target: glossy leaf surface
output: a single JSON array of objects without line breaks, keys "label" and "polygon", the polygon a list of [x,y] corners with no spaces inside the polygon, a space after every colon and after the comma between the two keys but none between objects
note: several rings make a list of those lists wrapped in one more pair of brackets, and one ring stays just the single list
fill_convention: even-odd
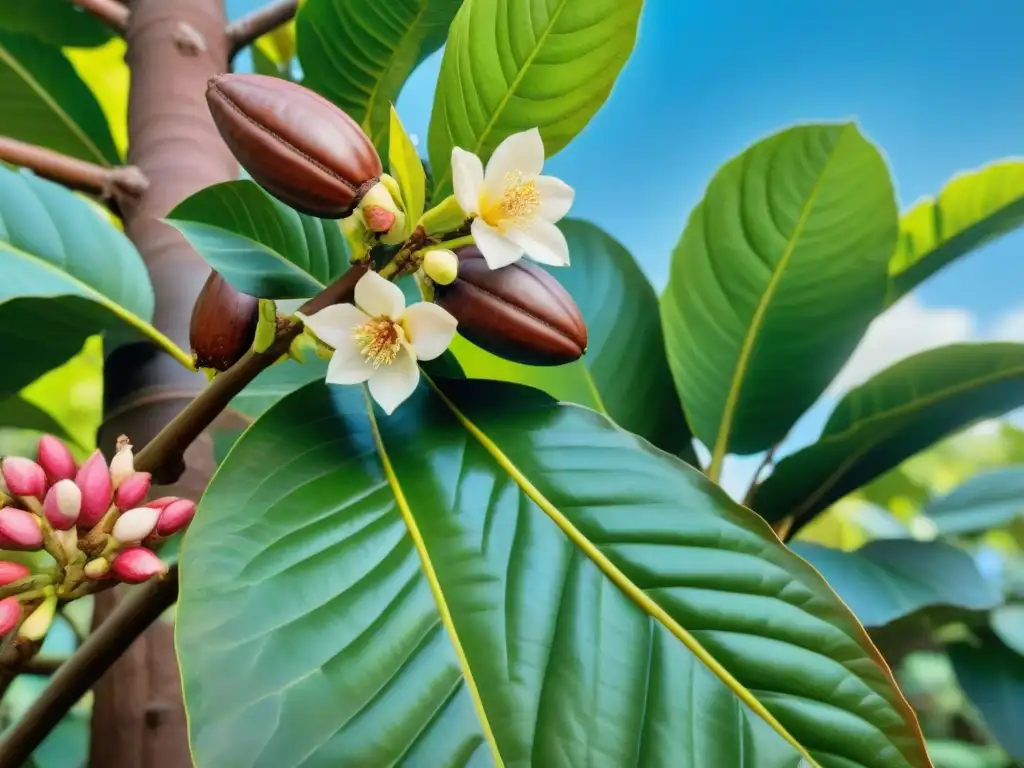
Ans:
[{"label": "glossy leaf surface", "polygon": [[670,279],[662,299],[662,314],[670,366],[690,423],[697,437],[712,451],[712,477],[727,453],[747,454],[765,450],[782,440],[796,421],[821,394],[841,368],[884,303],[887,265],[896,241],[898,218],[891,180],[882,156],[853,124],[819,124],[790,128],[759,142],[721,168],[691,216],[672,258]]},{"label": "glossy leaf surface", "polygon": [[60,50],[28,35],[0,32],[0,111],[0,134],[38,145],[102,165],[117,164],[119,158],[104,115],[96,99]]},{"label": "glossy leaf surface", "polygon": [[385,3],[378,0],[306,0],[296,20],[298,52],[304,75],[303,84],[331,100],[362,125],[377,147],[382,150],[387,144],[390,104],[397,101],[403,85],[417,64],[442,45],[462,0],[391,0]]},{"label": "glossy leaf surface", "polygon": [[950,180],[937,197],[919,202],[901,218],[899,245],[890,263],[889,303],[894,302],[946,265],[1019,227],[1024,226],[1024,160],[1005,160],[957,176]]},{"label": "glossy leaf surface", "polygon": [[634,45],[643,0],[466,0],[452,23],[441,66],[428,135],[429,155],[435,181],[432,198],[436,203],[451,193],[451,150],[456,146],[478,155],[485,162],[504,138],[515,133],[539,127],[548,158],[564,148],[588,123],[607,98]]},{"label": "glossy leaf surface", "polygon": [[873,541],[851,553],[812,544],[793,543],[792,549],[816,567],[866,628],[879,627],[928,607],[948,606],[974,610],[987,610],[998,604],[1002,597],[981,574],[968,554],[944,542],[891,539]]},{"label": "glossy leaf surface", "polygon": [[1024,719],[1024,658],[1006,646],[990,633],[982,633],[980,645],[976,647],[965,643],[959,643],[949,649],[950,658],[963,691],[979,711],[985,723],[1002,746],[1017,760],[1024,759],[1024,730],[1020,727]]},{"label": "glossy leaf surface", "polygon": [[0,397],[13,394],[45,372],[79,352],[88,336],[105,331],[107,349],[129,339],[149,338],[188,365],[190,357],[150,325],[154,299],[148,274],[136,250],[124,235],[98,216],[83,200],[62,187],[31,175],[0,168],[0,274],[0,348],[5,349],[5,362],[0,378]]},{"label": "glossy leaf surface", "polygon": [[241,291],[253,296],[276,299],[310,298],[349,267],[348,250],[338,222],[300,214],[267,194],[253,181],[241,180],[221,183],[205,188],[179,204],[168,216],[168,223],[179,230],[210,265]]},{"label": "glossy leaf surface", "polygon": [[92,47],[104,43],[113,36],[113,31],[93,16],[66,0],[0,0],[0,30],[30,35],[52,46]]},{"label": "glossy leaf surface", "polygon": [[931,501],[923,511],[936,525],[940,534],[959,534],[976,533],[1010,524],[1024,511],[1024,467],[1014,466],[994,470],[974,476],[948,493]]},{"label": "glossy leaf surface", "polygon": [[799,526],[837,500],[869,482],[945,436],[982,419],[996,417],[1024,405],[1024,345],[1009,343],[959,344],[925,351],[899,362],[848,393],[834,408],[817,442],[781,460],[769,478],[757,489],[751,506],[772,523],[792,514]]},{"label": "glossy leaf surface", "polygon": [[38,406],[26,400],[20,396],[13,396],[0,402],[0,428],[20,429],[52,434],[63,439],[69,438],[63,426],[48,413]]},{"label": "glossy leaf surface", "polygon": [[244,434],[215,475],[184,545],[177,639],[197,767],[283,766],[301,756],[310,764],[409,765],[796,766],[804,748],[826,767],[928,765],[912,714],[859,626],[815,571],[777,542],[765,525],[691,468],[580,407],[559,405],[539,392],[506,384],[442,381],[440,393],[425,384],[391,418],[371,409],[361,388],[313,384],[281,400]]}]

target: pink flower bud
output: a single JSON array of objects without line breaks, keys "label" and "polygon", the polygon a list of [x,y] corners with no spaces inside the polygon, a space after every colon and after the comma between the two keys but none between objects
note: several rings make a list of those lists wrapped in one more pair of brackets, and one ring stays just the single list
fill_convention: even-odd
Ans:
[{"label": "pink flower bud", "polygon": [[82,505],[82,494],[80,489],[72,480],[62,479],[53,485],[46,495],[43,508],[46,519],[56,530],[66,530],[72,528],[78,519]]},{"label": "pink flower bud", "polygon": [[91,560],[85,564],[83,570],[86,577],[93,580],[99,580],[105,578],[110,572],[111,568],[109,560],[102,558]]},{"label": "pink flower bud", "polygon": [[39,464],[43,469],[50,484],[63,479],[73,479],[76,473],[76,467],[74,459],[70,451],[62,441],[51,435],[44,435],[38,443],[37,458]]},{"label": "pink flower bud", "polygon": [[125,443],[122,447],[118,449],[115,455],[110,462],[110,475],[114,489],[117,489],[126,480],[134,474],[134,458],[131,444]]},{"label": "pink flower bud", "polygon": [[33,551],[41,549],[43,545],[43,536],[39,520],[32,514],[26,511],[11,507],[0,508],[0,549]]},{"label": "pink flower bud", "polygon": [[120,542],[126,543],[131,542],[138,542],[150,535],[156,526],[161,511],[146,507],[139,507],[124,512],[116,521],[111,532],[112,537]]},{"label": "pink flower bud", "polygon": [[156,535],[163,537],[169,536],[185,528],[191,521],[195,515],[196,503],[187,499],[178,499],[165,507],[160,513],[156,526]]},{"label": "pink flower bud", "polygon": [[18,496],[27,497],[34,497],[41,501],[46,492],[47,480],[42,467],[30,459],[19,457],[5,457],[0,465],[5,483],[10,492]]},{"label": "pink flower bud", "polygon": [[78,524],[81,528],[92,528],[106,512],[111,504],[113,489],[110,473],[105,460],[101,452],[97,449],[86,461],[79,470],[76,476],[75,481],[82,493],[82,504]]},{"label": "pink flower bud", "polygon": [[118,486],[114,497],[116,506],[123,511],[137,506],[144,500],[150,489],[151,483],[151,474],[146,472],[136,472]]},{"label": "pink flower bud", "polygon": [[146,502],[145,506],[155,509],[161,510],[172,503],[181,499],[180,497],[172,496],[166,496]]},{"label": "pink flower bud", "polygon": [[126,549],[116,555],[111,566],[115,576],[122,581],[130,584],[141,583],[155,576],[164,576],[168,570],[167,565],[160,560],[155,553],[144,547],[138,546]]},{"label": "pink flower bud", "polygon": [[31,575],[31,570],[23,564],[11,561],[0,561],[0,586],[6,586],[15,582],[28,577]]},{"label": "pink flower bud", "polygon": [[363,208],[363,214],[367,229],[373,232],[380,233],[387,233],[394,224],[396,217],[394,213],[379,206],[368,205]]},{"label": "pink flower bud", "polygon": [[18,624],[21,618],[22,608],[21,604],[17,597],[12,596],[0,600],[0,636],[6,635],[14,629]]}]

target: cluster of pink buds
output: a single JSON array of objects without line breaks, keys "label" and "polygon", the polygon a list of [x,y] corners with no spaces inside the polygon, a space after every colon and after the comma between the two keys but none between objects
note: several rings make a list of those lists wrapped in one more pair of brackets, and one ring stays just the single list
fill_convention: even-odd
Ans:
[{"label": "cluster of pink buds", "polygon": [[36,574],[20,563],[0,561],[0,637],[20,624],[19,635],[27,637],[49,628],[58,599],[72,599],[97,590],[99,582],[136,584],[166,575],[168,568],[153,550],[166,538],[183,530],[194,518],[196,503],[175,496],[146,501],[151,485],[150,473],[135,471],[133,450],[126,437],[120,438],[115,456],[108,464],[98,449],[79,468],[66,444],[49,434],[40,439],[36,461],[20,457],[4,457],[0,469],[7,493],[0,493],[0,549],[20,551],[46,550],[56,561],[59,568]]}]

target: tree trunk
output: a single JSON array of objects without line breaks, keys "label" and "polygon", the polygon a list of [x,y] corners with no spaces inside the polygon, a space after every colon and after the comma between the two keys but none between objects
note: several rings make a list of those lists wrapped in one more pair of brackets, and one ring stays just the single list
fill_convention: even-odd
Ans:
[{"label": "tree trunk", "polygon": [[[237,165],[217,133],[204,100],[207,79],[228,69],[223,0],[133,0],[127,32],[127,62],[131,71],[128,160],[142,170],[151,184],[138,201],[123,200],[124,227],[148,267],[156,295],[155,326],[187,350],[190,309],[210,270],[179,233],[160,221],[178,202],[205,186],[237,178]],[[171,624],[161,621],[144,634],[95,686],[90,764],[96,768],[187,768],[192,765],[188,748]],[[165,354],[146,343],[118,349],[107,361],[105,372],[105,422],[100,431],[100,445],[109,455],[118,434],[127,434],[138,451],[206,384],[203,375],[187,371]],[[198,499],[213,470],[212,441],[202,438],[185,454],[186,472],[154,479],[167,485],[154,489],[154,495],[178,494]],[[94,626],[111,612],[119,597],[113,589],[96,597]]]}]

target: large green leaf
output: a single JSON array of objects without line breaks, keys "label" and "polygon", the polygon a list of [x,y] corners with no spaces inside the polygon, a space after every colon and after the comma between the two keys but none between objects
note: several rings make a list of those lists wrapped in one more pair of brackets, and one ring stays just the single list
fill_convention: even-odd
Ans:
[{"label": "large green leaf", "polygon": [[0,398],[12,395],[45,372],[78,353],[88,336],[105,331],[109,348],[126,340],[144,338],[155,342],[188,366],[191,358],[149,324],[155,301],[146,268],[129,240],[81,199],[62,187],[32,175],[0,168],[0,349],[4,349],[4,363],[0,376]]},{"label": "large green leaf", "polygon": [[993,634],[982,633],[978,646],[960,643],[949,648],[949,654],[958,680],[964,692],[978,710],[988,728],[1008,753],[1017,760],[1024,760],[1024,729],[1020,728],[1024,720],[1024,658],[1005,646]]},{"label": "large green leaf", "polygon": [[990,609],[1000,602],[1001,596],[992,584],[983,577],[968,554],[944,542],[890,539],[873,541],[852,553],[808,543],[794,543],[791,548],[816,567],[866,628],[879,627],[928,607],[939,606],[960,608],[977,611]]},{"label": "large green leaf", "polygon": [[90,47],[103,44],[113,36],[113,31],[96,18],[68,0],[0,0],[0,30],[29,34],[50,45],[61,47]]},{"label": "large green leaf", "polygon": [[20,396],[13,396],[0,402],[0,428],[20,429],[51,434],[65,439],[69,439],[64,427],[49,414],[36,405],[29,402]]},{"label": "large green leaf", "polygon": [[992,630],[995,634],[1005,645],[1024,657],[1024,604],[1017,603],[1004,605],[991,612],[990,617],[990,622]]},{"label": "large green leaf", "polygon": [[695,470],[586,409],[558,404],[540,392],[507,384],[444,380],[437,391],[426,383],[389,419],[372,409],[362,389],[311,384],[274,405],[242,436],[213,479],[183,547],[177,643],[191,725],[192,752],[198,768],[295,764],[403,765],[796,766],[801,746],[826,768],[928,765],[913,715],[863,630],[815,571],[781,545],[765,525]]},{"label": "large green leaf", "polygon": [[690,423],[697,437],[712,451],[711,476],[717,478],[725,453],[756,453],[780,442],[807,408],[822,394],[859,342],[872,319],[883,308],[887,265],[896,240],[898,217],[891,181],[883,158],[852,123],[794,126],[759,142],[721,168],[711,182],[703,200],[692,213],[672,259],[670,280],[662,299],[662,314],[670,366]]},{"label": "large green leaf", "polygon": [[1024,225],[1024,160],[1004,160],[952,178],[940,192],[937,199],[927,199],[917,204],[901,218],[899,244],[889,266],[890,276],[889,303],[895,301],[952,261],[1013,230]]},{"label": "large green leaf", "polygon": [[178,204],[166,220],[182,233],[211,266],[242,292],[255,296],[277,299],[310,298],[349,267],[348,249],[338,222],[300,214],[269,195],[251,180],[240,180],[221,183],[205,188]]},{"label": "large green leaf", "polygon": [[117,164],[119,159],[106,119],[96,99],[60,50],[27,35],[0,32],[0,130],[0,134],[49,148],[76,157],[103,165]]},{"label": "large green leaf", "polygon": [[895,364],[847,394],[835,407],[817,442],[780,461],[769,478],[756,490],[751,507],[772,523],[790,515],[796,520],[794,530],[835,501],[862,486],[947,435],[980,420],[999,416],[1024,404],[1024,345],[1008,343],[960,344],[925,351]]},{"label": "large green leaf", "polygon": [[997,469],[975,476],[945,495],[933,500],[925,507],[924,512],[935,523],[940,534],[959,534],[983,532],[988,529],[1008,525],[1024,511],[1024,467],[1016,466]]},{"label": "large green leaf", "polygon": [[361,125],[382,153],[387,145],[391,103],[396,102],[406,80],[417,64],[442,45],[462,0],[391,0],[385,3],[378,0],[307,0],[298,15],[296,23],[298,53],[304,76],[303,84],[329,98]]},{"label": "large green leaf", "polygon": [[436,202],[451,191],[450,155],[453,147],[459,146],[486,161],[500,142],[511,134],[538,127],[549,157],[559,152],[583,129],[606,100],[634,45],[643,0],[466,0],[452,23],[442,62],[428,135],[429,155],[435,179],[433,198]]}]

